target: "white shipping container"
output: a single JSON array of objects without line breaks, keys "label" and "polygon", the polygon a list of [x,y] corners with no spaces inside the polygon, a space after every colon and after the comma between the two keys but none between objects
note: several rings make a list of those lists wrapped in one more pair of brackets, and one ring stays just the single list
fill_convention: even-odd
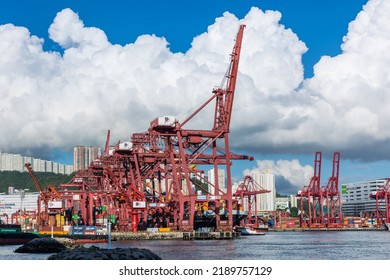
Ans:
[{"label": "white shipping container", "polygon": [[131,150],[132,148],[132,143],[130,142],[122,142],[120,143],[119,144],[119,150]]},{"label": "white shipping container", "polygon": [[146,202],[144,201],[133,201],[133,208],[146,208]]},{"label": "white shipping container", "polygon": [[162,116],[164,117],[159,117],[158,120],[158,126],[163,126],[174,127],[175,125],[176,120],[174,116]]},{"label": "white shipping container", "polygon": [[51,209],[58,209],[62,208],[62,201],[49,201],[48,204],[48,208]]}]

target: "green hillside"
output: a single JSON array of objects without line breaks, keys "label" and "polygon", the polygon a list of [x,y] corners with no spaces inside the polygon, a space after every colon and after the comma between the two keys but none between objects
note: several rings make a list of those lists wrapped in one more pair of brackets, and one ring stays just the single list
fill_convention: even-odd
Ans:
[{"label": "green hillside", "polygon": [[[29,189],[30,192],[35,192],[37,190],[29,173],[28,172],[8,171],[0,171],[0,193],[8,193],[8,187],[12,186],[16,189]],[[73,176],[73,174],[69,175],[56,174],[47,172],[35,172],[36,176],[42,187],[47,187],[45,186],[51,185],[56,186],[62,183],[68,183]]]}]

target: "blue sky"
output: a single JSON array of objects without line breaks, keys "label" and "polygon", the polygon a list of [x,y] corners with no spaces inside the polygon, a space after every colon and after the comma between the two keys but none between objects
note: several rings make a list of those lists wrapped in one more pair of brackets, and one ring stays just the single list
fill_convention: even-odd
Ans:
[{"label": "blue sky", "polygon": [[[235,32],[238,22],[248,23],[247,33],[257,35],[247,39],[248,53],[261,58],[256,64],[244,57],[240,67],[242,81],[253,81],[253,85],[238,85],[237,91],[249,91],[254,93],[250,100],[256,100],[251,107],[243,100],[237,99],[236,120],[240,118],[245,125],[236,122],[232,128],[232,140],[237,139],[236,152],[255,156],[255,162],[234,162],[233,167],[234,177],[239,180],[245,169],[274,168],[290,183],[281,187],[282,192],[294,192],[298,187],[296,182],[306,182],[317,150],[323,151],[324,157],[322,176],[325,184],[330,174],[332,152],[341,151],[340,182],[350,182],[388,176],[389,157],[387,127],[383,122],[387,114],[374,110],[386,102],[388,86],[381,64],[389,58],[380,58],[380,50],[370,50],[376,43],[364,44],[366,33],[386,46],[389,39],[385,31],[369,33],[377,24],[383,28],[385,19],[379,11],[388,9],[384,1],[374,0],[357,21],[356,18],[368,1],[332,1],[284,0],[244,1],[222,0],[187,2],[181,1],[6,1],[0,10],[0,24],[5,41],[3,49],[13,59],[1,61],[0,83],[4,83],[0,95],[4,101],[9,99],[9,107],[0,107],[3,122],[14,118],[12,111],[29,114],[30,127],[25,126],[26,119],[9,126],[0,127],[1,135],[11,135],[0,142],[0,149],[4,151],[25,153],[71,163],[71,149],[77,145],[103,145],[107,129],[112,129],[121,138],[148,127],[135,124],[132,120],[137,118],[137,123],[146,124],[158,114],[171,110],[176,114],[181,109],[170,104],[161,104],[161,111],[149,107],[148,95],[159,104],[152,91],[179,92],[182,79],[170,70],[176,64],[189,75],[181,85],[194,85],[191,79],[199,74],[193,65],[205,65],[208,71],[202,79],[204,86],[195,89],[203,91],[212,90],[211,77],[220,78],[220,60],[229,54],[233,43],[231,35]],[[167,78],[177,81],[167,85],[159,85],[159,78],[152,78],[154,83],[140,79],[134,81],[113,70],[122,68],[131,75],[132,63],[139,63],[143,73],[156,74],[154,65],[161,62],[158,57],[165,58],[160,66]],[[119,91],[133,81],[137,86],[123,89],[123,94],[135,94],[127,105],[110,102],[108,91],[113,88]],[[127,56],[130,68],[112,63],[117,52]],[[100,68],[112,76],[107,83],[100,78],[86,82],[89,78],[100,77]],[[105,108],[101,109],[97,101],[85,110],[86,100],[104,100]],[[378,96],[374,101],[354,103],[366,99],[365,93]],[[232,31],[221,31],[223,38],[216,39],[221,26],[228,26]],[[136,51],[145,47],[145,62],[135,60],[144,54]],[[144,117],[135,103],[134,99],[145,108]],[[279,72],[272,83],[268,81],[275,71]],[[16,41],[18,46],[11,55],[10,48]],[[203,61],[202,54],[217,58]],[[98,114],[100,110],[107,117],[100,119]],[[24,106],[14,96],[23,97]],[[99,89],[90,87],[101,81]],[[270,64],[260,69],[269,57]],[[137,95],[137,89],[149,94]],[[201,95],[188,102],[202,100]],[[252,123],[251,113],[258,121]],[[39,55],[32,56],[34,47]],[[317,63],[317,75],[312,69]],[[294,164],[293,159],[299,160],[298,166]],[[22,112],[26,103],[29,109]],[[280,13],[265,13],[276,10]],[[97,95],[88,95],[93,90]],[[97,122],[88,122],[93,117]],[[152,61],[157,51],[156,60]]]},{"label": "blue sky", "polygon": [[171,50],[175,52],[184,52],[190,48],[192,39],[196,36],[204,32],[206,28],[226,11],[233,13],[238,17],[243,17],[251,7],[256,6],[264,10],[279,10],[282,14],[281,23],[290,28],[305,42],[309,49],[303,57],[305,68],[305,77],[311,77],[313,73],[312,68],[322,55],[337,55],[340,51],[342,37],[346,34],[349,22],[353,20],[367,0],[342,1],[332,0],[319,2],[304,0],[287,1],[283,0],[246,0],[242,1],[232,0],[201,0],[191,4],[176,0],[166,1],[99,1],[61,0],[51,1],[47,0],[39,1],[18,0],[4,2],[0,11],[0,24],[10,23],[27,27],[31,33],[46,39],[45,48],[61,51],[56,44],[48,39],[48,27],[52,22],[56,13],[65,8],[70,8],[79,14],[86,26],[94,26],[104,30],[111,42],[123,45],[133,41],[141,34],[153,34],[166,37],[170,44]]}]

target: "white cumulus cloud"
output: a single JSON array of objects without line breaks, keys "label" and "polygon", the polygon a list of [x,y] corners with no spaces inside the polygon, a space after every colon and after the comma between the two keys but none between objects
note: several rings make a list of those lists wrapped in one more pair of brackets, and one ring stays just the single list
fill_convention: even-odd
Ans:
[{"label": "white cumulus cloud", "polygon": [[[26,28],[9,25],[1,26],[0,31],[2,54],[0,61],[0,94],[2,101],[0,108],[2,124],[0,146],[9,148],[68,148],[78,145],[94,145],[103,143],[107,129],[111,129],[113,138],[127,141],[132,133],[146,130],[151,120],[160,115],[173,115],[180,117],[209,97],[214,86],[219,85],[225,74],[239,24],[246,24],[238,88],[240,92],[236,99],[233,127],[238,127],[240,120],[255,126],[260,120],[256,121],[250,114],[257,112],[262,100],[271,93],[266,89],[270,87],[275,95],[285,95],[299,84],[303,76],[302,65],[299,58],[306,50],[305,46],[292,31],[279,25],[280,13],[271,11],[264,12],[254,7],[243,20],[227,12],[210,26],[206,32],[194,38],[191,48],[185,53],[174,53],[170,51],[168,42],[163,38],[152,35],[140,35],[135,42],[130,42],[124,46],[111,44],[103,31],[95,27],[86,27],[78,15],[68,8],[58,13],[49,29],[50,38],[64,49],[62,53],[43,51],[43,40],[31,34]],[[195,124],[212,127],[212,112],[206,111]],[[272,73],[272,78],[267,79],[268,73]],[[277,70],[284,69],[284,74]]]},{"label": "white cumulus cloud", "polygon": [[102,49],[109,46],[105,33],[101,30],[97,28],[93,27],[85,27],[80,17],[69,8],[65,9],[58,13],[49,29],[49,34],[51,39],[56,42],[65,49],[73,48],[94,47]]},{"label": "white cumulus cloud", "polygon": [[257,160],[257,166],[251,169],[246,169],[243,173],[247,175],[267,172],[276,175],[276,191],[280,193],[286,194],[290,193],[294,194],[304,186],[309,184],[310,179],[313,175],[313,167],[310,165],[303,165],[296,159],[291,160]]}]

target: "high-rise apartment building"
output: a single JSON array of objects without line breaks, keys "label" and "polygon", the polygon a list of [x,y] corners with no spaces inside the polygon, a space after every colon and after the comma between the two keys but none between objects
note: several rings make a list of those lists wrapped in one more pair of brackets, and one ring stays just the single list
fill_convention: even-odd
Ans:
[{"label": "high-rise apartment building", "polygon": [[250,174],[255,182],[264,189],[271,191],[268,193],[257,194],[257,199],[259,206],[258,210],[263,211],[275,211],[276,188],[275,187],[275,175],[269,172],[268,170],[263,170],[265,171],[255,171]]},{"label": "high-rise apartment building", "polygon": [[32,167],[35,172],[46,172],[46,161],[41,159],[32,159]]},{"label": "high-rise apartment building", "polygon": [[[226,192],[227,191],[225,174],[225,170],[223,169],[218,169],[217,174],[218,185],[220,190],[224,192]],[[216,180],[215,171],[214,169],[210,169],[208,172],[208,180],[211,184],[216,185]],[[215,194],[215,188],[213,187],[209,187],[209,191],[211,194]]]},{"label": "high-rise apartment building", "polygon": [[0,150],[0,171],[12,171],[27,172],[25,166],[26,162],[31,164],[32,168],[35,172],[52,172],[61,174],[65,174],[70,175],[73,171],[73,165],[66,165],[59,163],[55,163],[51,161],[42,160],[27,156],[23,156],[19,154],[14,154],[2,153]]},{"label": "high-rise apartment building", "polygon": [[73,156],[73,163],[74,171],[78,171],[84,169],[85,169],[85,147],[83,146],[76,146],[78,147],[74,147]]},{"label": "high-rise apartment building", "polygon": [[74,165],[73,163],[74,171],[82,170],[83,169],[87,169],[90,163],[94,160],[101,156],[101,148],[96,146],[87,147],[83,146],[78,146],[74,147],[74,149],[73,157]]}]

